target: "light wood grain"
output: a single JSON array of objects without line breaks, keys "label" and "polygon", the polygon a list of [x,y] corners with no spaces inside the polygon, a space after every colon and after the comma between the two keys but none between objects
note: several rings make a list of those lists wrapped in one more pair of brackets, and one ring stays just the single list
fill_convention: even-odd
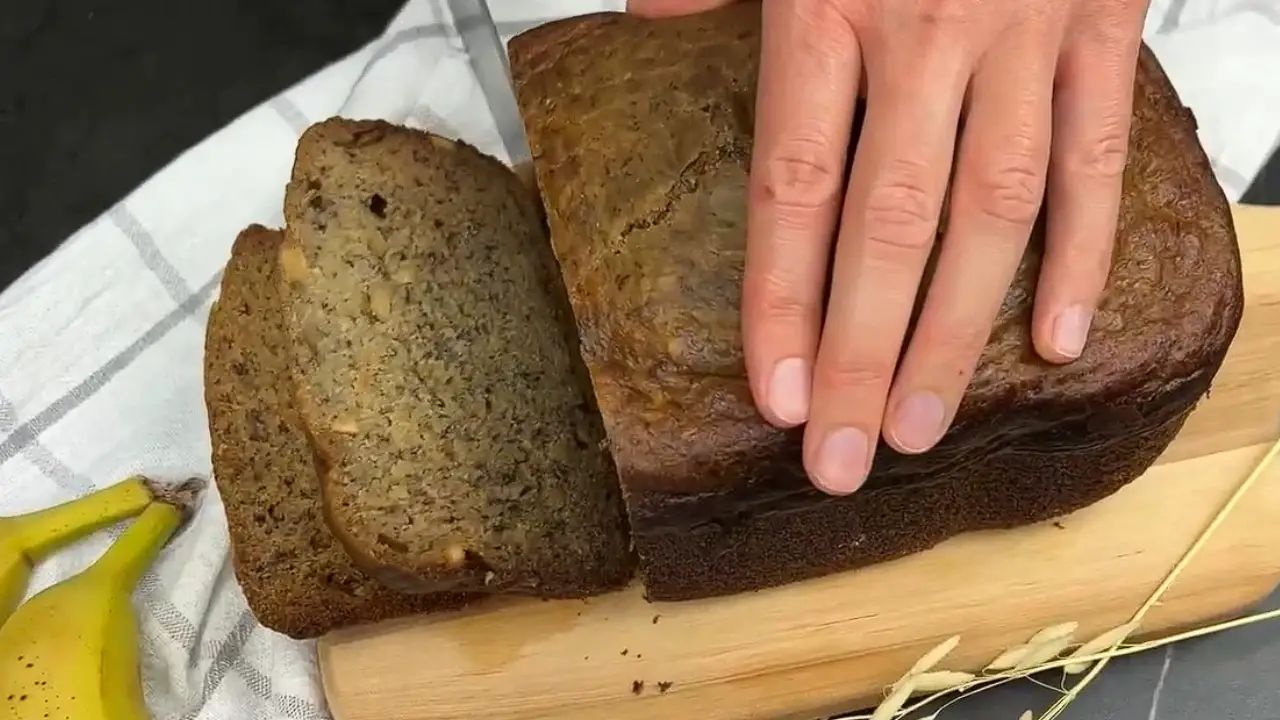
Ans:
[{"label": "light wood grain", "polygon": [[[1084,637],[1121,623],[1143,602],[1257,461],[1280,428],[1280,321],[1280,209],[1239,207],[1235,215],[1245,262],[1247,307],[1240,332],[1212,392],[1153,470],[1111,498],[1056,522],[1012,531],[970,534],[906,559],[859,571],[743,596],[676,604],[648,604],[638,588],[584,602],[495,601],[462,613],[402,621],[336,633],[319,641],[319,655],[326,694],[336,720],[456,720],[461,718],[591,720],[814,718],[867,705],[929,647],[956,632],[965,637],[948,664],[957,669],[976,669],[1038,629],[1059,621],[1079,620]],[[1192,564],[1144,625],[1147,634],[1194,625],[1234,613],[1268,594],[1280,580],[1280,473],[1279,468],[1260,484]]]}]

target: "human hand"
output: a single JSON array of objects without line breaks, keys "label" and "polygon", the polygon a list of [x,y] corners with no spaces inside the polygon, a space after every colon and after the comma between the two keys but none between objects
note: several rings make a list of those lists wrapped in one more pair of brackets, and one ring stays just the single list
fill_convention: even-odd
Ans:
[{"label": "human hand", "polygon": [[[1128,141],[1135,67],[1148,0],[763,0],[763,40],[749,196],[747,252],[742,304],[744,350],[753,397],[762,415],[782,428],[805,423],[804,464],[815,485],[835,495],[855,491],[867,477],[878,436],[902,453],[920,453],[937,444],[953,418],[1023,253],[1047,187],[1047,241],[1034,306],[1032,335],[1037,354],[1058,364],[1080,356],[1110,264]],[[902,348],[926,262],[932,250],[949,179],[952,191],[935,271],[908,347]],[[732,0],[631,0],[630,10],[649,15],[680,14],[728,4]],[[859,90],[868,102],[856,154],[847,146]],[[829,263],[835,266],[824,320],[822,294]],[[967,114],[963,130],[957,129],[962,106]],[[853,154],[848,186],[843,175]]]}]

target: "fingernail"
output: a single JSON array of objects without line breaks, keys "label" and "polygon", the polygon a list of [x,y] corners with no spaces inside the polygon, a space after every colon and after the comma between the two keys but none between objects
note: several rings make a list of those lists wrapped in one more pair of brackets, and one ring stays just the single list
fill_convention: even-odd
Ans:
[{"label": "fingernail", "polygon": [[1076,358],[1080,356],[1086,342],[1092,319],[1092,314],[1081,305],[1074,305],[1060,313],[1055,320],[1053,330],[1053,340],[1054,350],[1062,356],[1068,358]]},{"label": "fingernail", "polygon": [[834,494],[848,494],[858,489],[865,480],[868,470],[868,438],[866,433],[857,428],[847,427],[834,431],[827,435],[819,449],[816,465],[814,472],[816,483],[821,489]]},{"label": "fingernail", "polygon": [[780,361],[775,365],[767,388],[769,408],[778,419],[788,424],[797,425],[805,422],[809,411],[810,379],[807,362],[801,358],[789,358]]},{"label": "fingernail", "polygon": [[897,404],[890,429],[890,434],[895,444],[902,450],[908,452],[922,452],[933,446],[943,434],[946,411],[942,399],[932,392],[917,392],[908,396]]}]

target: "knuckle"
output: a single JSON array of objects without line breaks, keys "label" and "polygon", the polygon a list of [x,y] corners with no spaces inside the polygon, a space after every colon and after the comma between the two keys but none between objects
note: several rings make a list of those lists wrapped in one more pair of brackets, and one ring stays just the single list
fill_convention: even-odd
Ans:
[{"label": "knuckle", "polygon": [[1094,137],[1084,143],[1073,163],[1078,171],[1089,177],[1099,179],[1114,179],[1121,176],[1125,168],[1128,152],[1128,130],[1126,121],[1114,116],[1107,120]]},{"label": "knuckle", "polygon": [[885,388],[892,382],[893,364],[863,360],[855,361],[850,360],[817,364],[813,377],[815,386],[827,392],[855,389]]},{"label": "knuckle", "polygon": [[800,137],[783,141],[774,155],[766,163],[759,189],[782,211],[810,211],[828,208],[837,202],[842,185],[843,176],[838,167],[839,154],[830,142],[820,139]]},{"label": "knuckle", "polygon": [[1032,223],[1039,213],[1045,185],[1043,165],[1036,162],[1033,155],[1028,152],[1018,152],[1007,155],[991,167],[981,185],[977,203],[981,212],[995,219],[1008,224],[1025,225]]},{"label": "knuckle", "polygon": [[915,250],[931,247],[936,224],[936,202],[923,179],[923,169],[911,166],[902,166],[899,171],[886,175],[884,179],[876,182],[867,196],[864,221],[867,240],[872,243]]},{"label": "knuckle", "polygon": [[772,274],[763,278],[752,304],[758,311],[760,318],[766,322],[772,323],[778,321],[790,324],[797,320],[806,319],[817,310],[803,294],[797,292],[794,285],[787,282],[777,275]]}]

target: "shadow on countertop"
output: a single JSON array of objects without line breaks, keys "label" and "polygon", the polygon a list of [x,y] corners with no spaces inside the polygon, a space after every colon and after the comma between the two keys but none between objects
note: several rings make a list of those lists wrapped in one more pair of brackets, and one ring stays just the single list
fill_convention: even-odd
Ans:
[{"label": "shadow on countertop", "polygon": [[[403,0],[200,0],[183,4],[156,0],[17,0],[7,3],[0,24],[0,158],[0,291],[66,237],[98,215],[177,155],[246,110],[379,35],[401,5]],[[1280,205],[1280,158],[1275,158],[1244,200]]]}]

